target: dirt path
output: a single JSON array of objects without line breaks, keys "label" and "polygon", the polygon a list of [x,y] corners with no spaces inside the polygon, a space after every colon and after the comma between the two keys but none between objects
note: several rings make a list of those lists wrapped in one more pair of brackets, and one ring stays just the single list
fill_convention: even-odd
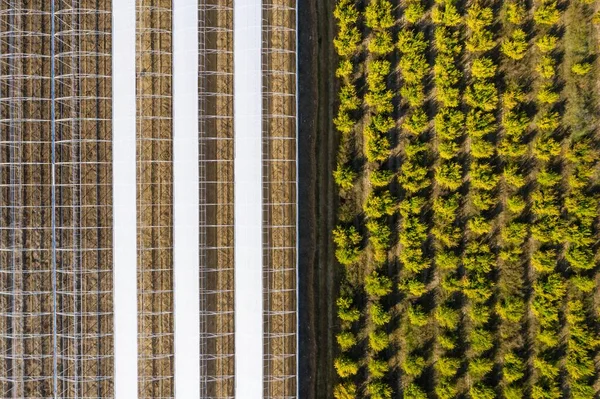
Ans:
[{"label": "dirt path", "polygon": [[299,328],[300,340],[299,375],[300,397],[307,399],[331,397],[335,378],[332,365],[335,348],[332,331],[335,321],[334,299],[336,295],[336,275],[334,265],[333,249],[330,232],[335,222],[335,204],[336,198],[332,176],[337,148],[337,140],[331,123],[336,90],[334,52],[331,47],[334,33],[333,1],[310,0],[298,2],[299,38],[299,79],[302,83],[299,87],[299,165],[299,299]]}]

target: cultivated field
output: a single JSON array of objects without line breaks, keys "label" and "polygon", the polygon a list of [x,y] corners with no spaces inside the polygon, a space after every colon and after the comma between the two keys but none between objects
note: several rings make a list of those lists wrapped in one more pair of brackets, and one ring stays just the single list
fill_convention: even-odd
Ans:
[{"label": "cultivated field", "polygon": [[201,316],[201,380],[204,398],[234,398],[234,358],[234,191],[233,80],[233,0],[213,0],[204,2],[199,15],[201,29],[199,33],[200,51],[200,155],[200,195],[201,241],[200,245],[201,267],[201,307],[204,311]]},{"label": "cultivated field", "polygon": [[[1,183],[0,216],[1,324],[1,397],[52,397],[55,364],[58,369],[56,392],[59,397],[108,397],[112,395],[112,273],[110,139],[110,1],[80,1],[78,10],[71,9],[71,2],[56,1],[54,69],[51,58],[51,28],[49,3],[44,1],[7,1],[0,4],[0,167]],[[55,130],[52,129],[51,76],[55,76]],[[56,161],[54,186],[52,180],[52,156]],[[52,230],[53,217],[57,228]],[[51,294],[55,283],[56,295]]]},{"label": "cultivated field", "polygon": [[598,244],[599,101],[598,82],[598,3],[592,0],[554,1],[438,1],[338,0],[334,14],[338,26],[334,44],[338,57],[339,100],[334,121],[340,140],[334,177],[339,190],[338,225],[332,234],[342,272],[338,304],[337,357],[333,365],[339,377],[333,393],[337,399],[364,397],[383,399],[401,396],[405,398],[595,398],[598,394],[599,303]]},{"label": "cultivated field", "polygon": [[264,297],[265,311],[265,375],[266,381],[265,398],[287,398],[296,396],[296,330],[297,326],[296,301],[296,114],[295,84],[296,60],[295,0],[272,0],[264,3],[263,19],[266,23],[263,34],[264,95],[263,99],[264,127],[263,133],[264,225],[264,252],[265,266],[264,279],[265,293]]},{"label": "cultivated field", "polygon": [[137,56],[136,60],[137,80],[137,176],[138,264],[138,322],[139,398],[174,398],[173,291],[173,223],[172,108],[172,13],[170,0],[138,0],[137,5]]}]

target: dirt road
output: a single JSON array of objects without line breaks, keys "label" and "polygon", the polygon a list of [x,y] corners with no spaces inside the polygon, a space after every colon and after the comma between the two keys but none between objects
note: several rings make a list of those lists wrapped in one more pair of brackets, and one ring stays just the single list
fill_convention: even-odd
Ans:
[{"label": "dirt road", "polygon": [[335,377],[332,365],[335,346],[332,331],[336,322],[334,304],[336,296],[336,277],[331,231],[335,222],[336,196],[332,175],[337,147],[337,138],[331,122],[337,83],[334,76],[336,62],[332,45],[334,30],[333,11],[334,1],[309,0],[298,2],[299,36],[299,79],[302,83],[299,87],[299,227],[299,325],[300,343],[299,374],[300,397],[307,399],[332,397],[332,389]]}]

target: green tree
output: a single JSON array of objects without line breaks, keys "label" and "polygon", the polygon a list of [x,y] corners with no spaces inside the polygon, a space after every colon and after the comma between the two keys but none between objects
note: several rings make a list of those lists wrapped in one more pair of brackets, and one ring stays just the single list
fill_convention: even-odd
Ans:
[{"label": "green tree", "polygon": [[496,399],[496,394],[494,389],[488,386],[483,383],[477,383],[469,389],[469,392],[471,399]]},{"label": "green tree", "polygon": [[336,370],[338,375],[343,378],[356,375],[359,368],[358,363],[352,360],[347,356],[337,358],[334,362],[334,366]]},{"label": "green tree", "polygon": [[401,87],[400,92],[401,97],[412,107],[418,107],[422,106],[425,101],[425,97],[424,88],[422,84],[418,83],[407,83]]},{"label": "green tree", "polygon": [[337,247],[336,252],[336,257],[341,265],[349,265],[355,262],[358,258],[360,254],[360,250],[359,245],[362,239],[362,238],[354,226],[347,227],[337,226],[333,233],[333,240]]},{"label": "green tree", "polygon": [[468,38],[466,42],[466,47],[468,51],[473,52],[484,52],[492,50],[496,45],[492,31],[485,30],[473,32]]},{"label": "green tree", "polygon": [[540,52],[544,53],[548,53],[552,51],[556,48],[558,41],[558,37],[555,36],[550,34],[546,34],[542,36],[536,41],[536,45]]},{"label": "green tree", "polygon": [[459,25],[462,18],[455,5],[450,2],[446,2],[442,4],[436,4],[432,11],[432,20],[434,23],[450,27]]},{"label": "green tree", "polygon": [[428,173],[428,168],[420,165],[416,162],[406,162],[402,164],[398,177],[398,181],[407,192],[415,193],[429,186],[431,183],[427,177]]},{"label": "green tree", "polygon": [[513,187],[517,189],[522,187],[525,185],[526,179],[522,172],[520,170],[518,164],[507,164],[504,169],[504,177],[507,183]]},{"label": "green tree", "polygon": [[377,326],[384,326],[391,321],[391,315],[385,311],[383,307],[380,303],[375,302],[371,304],[370,311],[371,321]]},{"label": "green tree", "polygon": [[351,323],[360,320],[360,313],[357,308],[352,306],[353,302],[352,298],[344,296],[340,296],[336,301],[336,304],[338,308],[338,316],[340,320]]},{"label": "green tree", "polygon": [[489,26],[493,23],[494,19],[493,10],[488,7],[483,7],[478,3],[474,3],[468,10],[466,18],[466,24],[469,29],[473,31],[480,31]]},{"label": "green tree", "polygon": [[391,387],[387,384],[383,382],[379,381],[374,381],[367,384],[367,390],[369,393],[371,399],[392,399],[392,391]]},{"label": "green tree", "polygon": [[471,349],[474,353],[479,355],[488,350],[492,348],[494,343],[492,333],[482,328],[474,328],[470,333],[470,345]]},{"label": "green tree", "polygon": [[526,15],[526,11],[523,5],[519,2],[510,2],[506,4],[506,12],[507,20],[511,23],[515,25],[520,25],[524,19],[524,15]]},{"label": "green tree", "polygon": [[381,352],[389,346],[389,336],[383,331],[378,330],[378,331],[369,332],[368,337],[369,347],[375,352]]},{"label": "green tree", "polygon": [[427,129],[429,121],[427,116],[424,110],[420,108],[414,108],[410,110],[407,116],[402,123],[402,127],[408,132],[414,135],[418,135],[422,133]]},{"label": "green tree", "polygon": [[556,72],[555,69],[555,59],[550,56],[545,55],[541,59],[535,69],[539,73],[542,78],[546,79],[550,79],[554,77]]},{"label": "green tree", "polygon": [[336,183],[341,189],[346,190],[351,190],[354,186],[354,181],[356,180],[357,174],[351,167],[342,164],[338,164],[336,169],[333,173],[334,179]]},{"label": "green tree", "polygon": [[[479,380],[481,379],[492,370],[494,364],[493,360],[481,358],[476,359],[472,359],[469,364],[468,367],[470,377],[475,380]],[[491,397],[492,399],[495,395]]]},{"label": "green tree", "polygon": [[367,365],[371,378],[383,378],[389,370],[389,366],[386,361],[370,358]]},{"label": "green tree", "polygon": [[525,209],[526,203],[522,196],[521,196],[517,194],[512,196],[507,199],[507,209],[511,212],[515,214],[519,214],[520,213]]},{"label": "green tree", "polygon": [[572,65],[571,71],[576,75],[583,76],[587,74],[592,71],[592,66],[590,63],[584,62],[582,63],[576,63]]},{"label": "green tree", "polygon": [[539,24],[546,25],[554,25],[559,21],[560,17],[560,13],[557,7],[556,0],[551,2],[547,2],[538,7],[534,12],[534,21]]},{"label": "green tree", "polygon": [[537,95],[537,99],[540,103],[545,104],[553,104],[559,101],[560,94],[554,90],[554,86],[551,84],[545,84],[539,90]]},{"label": "green tree", "polygon": [[373,192],[370,193],[363,207],[363,209],[367,217],[372,218],[378,218],[382,217],[386,215],[391,216],[395,211],[395,199],[387,189],[378,194]]},{"label": "green tree", "polygon": [[408,355],[402,363],[401,367],[404,372],[408,375],[414,377],[418,377],[423,371],[426,365],[426,362],[424,358],[419,356],[414,356]]},{"label": "green tree", "polygon": [[395,23],[392,12],[392,4],[387,0],[372,0],[368,5],[365,10],[365,16],[366,24],[369,28],[374,29],[387,29],[392,27]]},{"label": "green tree", "polygon": [[509,38],[504,40],[501,45],[501,49],[504,54],[508,57],[514,60],[519,60],[523,59],[526,53],[528,47],[527,36],[525,32],[521,29],[515,29]]},{"label": "green tree", "polygon": [[351,26],[345,27],[341,26],[337,36],[334,40],[334,46],[338,54],[343,57],[348,57],[354,55],[358,50],[359,45],[361,40],[361,36],[360,32],[356,26]]},{"label": "green tree", "polygon": [[481,109],[488,112],[496,109],[498,101],[498,97],[497,90],[494,84],[489,82],[477,81],[466,89],[464,97],[466,103],[470,106],[477,109]]},{"label": "green tree", "polygon": [[408,279],[403,279],[399,284],[399,290],[407,293],[411,295],[416,297],[420,297],[427,292],[427,286],[422,282],[413,278]]},{"label": "green tree", "polygon": [[491,223],[485,217],[481,216],[476,216],[468,220],[467,226],[470,231],[478,236],[485,234],[491,233]]},{"label": "green tree", "polygon": [[379,55],[386,55],[390,53],[394,50],[394,46],[392,38],[391,33],[387,31],[381,31],[375,33],[370,39],[368,43],[368,50],[373,53]]},{"label": "green tree", "polygon": [[448,162],[441,165],[436,168],[436,173],[435,177],[438,184],[443,187],[454,191],[459,188],[462,184],[462,169],[459,163],[452,162]]},{"label": "green tree", "polygon": [[336,340],[340,348],[343,352],[347,351],[354,347],[357,343],[357,341],[356,337],[352,332],[348,331],[343,331],[336,335]]},{"label": "green tree", "polygon": [[370,173],[369,178],[371,184],[375,187],[384,187],[388,185],[394,176],[394,172],[390,170],[375,170]]},{"label": "green tree", "polygon": [[391,146],[389,140],[385,134],[378,131],[371,126],[367,126],[364,130],[365,144],[365,153],[366,157],[369,162],[384,161],[389,157],[391,149],[390,148]]},{"label": "green tree", "polygon": [[347,112],[342,111],[338,113],[337,117],[333,121],[337,129],[340,133],[347,134],[351,133],[355,125],[355,122],[350,116]]},{"label": "green tree", "polygon": [[560,118],[559,113],[550,111],[546,111],[539,116],[536,122],[537,127],[541,130],[545,132],[551,132],[557,129],[560,124]]},{"label": "green tree", "polygon": [[418,0],[412,0],[408,2],[404,11],[404,16],[407,22],[414,24],[421,20],[425,13],[425,8],[422,3]]},{"label": "green tree", "polygon": [[440,326],[448,330],[454,331],[458,326],[460,320],[460,316],[458,311],[446,306],[441,305],[437,308],[434,315],[436,320]]},{"label": "green tree", "polygon": [[521,379],[525,374],[526,366],[522,359],[512,352],[507,352],[504,356],[503,375],[505,380],[510,383],[515,382]]},{"label": "green tree", "polygon": [[335,386],[333,395],[335,399],[355,399],[357,392],[356,386],[353,382],[349,381],[345,381]]},{"label": "green tree", "polygon": [[439,399],[449,399],[456,398],[458,393],[456,386],[456,383],[447,378],[442,378],[435,388],[435,392]]},{"label": "green tree", "polygon": [[438,371],[441,376],[446,377],[453,377],[457,374],[460,367],[460,359],[454,358],[444,357],[440,357],[437,361],[435,365],[436,370]]},{"label": "green tree", "polygon": [[351,61],[347,59],[342,59],[344,60],[340,60],[339,66],[336,70],[336,77],[344,79],[349,79],[355,70]]},{"label": "green tree", "polygon": [[473,162],[471,167],[470,174],[470,178],[471,186],[474,188],[480,189],[488,191],[493,190],[497,185],[499,181],[500,176],[493,171],[492,166],[486,163],[478,162]]},{"label": "green tree", "polygon": [[494,77],[496,73],[497,67],[492,59],[488,57],[482,57],[474,60],[471,69],[471,73],[474,78],[483,79],[490,78]]},{"label": "green tree", "polygon": [[422,309],[420,306],[410,306],[407,313],[410,324],[417,327],[423,327],[428,324],[428,317],[426,313]]},{"label": "green tree", "polygon": [[404,29],[399,32],[398,37],[398,42],[397,44],[400,52],[406,55],[411,55],[422,54],[426,51],[428,47],[428,43],[425,39],[425,34],[421,31],[417,31],[410,29]]},{"label": "green tree", "polygon": [[428,397],[425,391],[422,390],[417,384],[413,382],[407,385],[404,390],[404,399],[427,399]]}]

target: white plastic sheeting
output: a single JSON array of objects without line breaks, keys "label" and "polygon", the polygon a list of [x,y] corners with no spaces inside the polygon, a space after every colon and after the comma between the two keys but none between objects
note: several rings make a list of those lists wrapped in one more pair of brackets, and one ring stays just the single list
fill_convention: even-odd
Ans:
[{"label": "white plastic sheeting", "polygon": [[235,381],[236,397],[248,399],[263,398],[263,307],[262,202],[262,81],[261,54],[262,0],[235,0],[234,5],[234,136],[235,158],[234,175],[235,248],[234,252],[235,266]]},{"label": "white plastic sheeting", "polygon": [[198,0],[173,0],[173,119],[174,135],[173,140],[174,180],[174,295],[175,329],[174,333],[175,359],[175,397],[180,398],[200,398],[200,322],[199,289],[199,131],[198,104]]},{"label": "white plastic sheeting", "polygon": [[136,50],[135,45],[136,31],[135,0],[113,0],[112,8],[113,86],[112,100],[113,150],[113,220],[114,274],[114,358],[115,399],[134,399],[138,397],[137,318],[137,276],[136,187],[136,109],[135,68]]}]

